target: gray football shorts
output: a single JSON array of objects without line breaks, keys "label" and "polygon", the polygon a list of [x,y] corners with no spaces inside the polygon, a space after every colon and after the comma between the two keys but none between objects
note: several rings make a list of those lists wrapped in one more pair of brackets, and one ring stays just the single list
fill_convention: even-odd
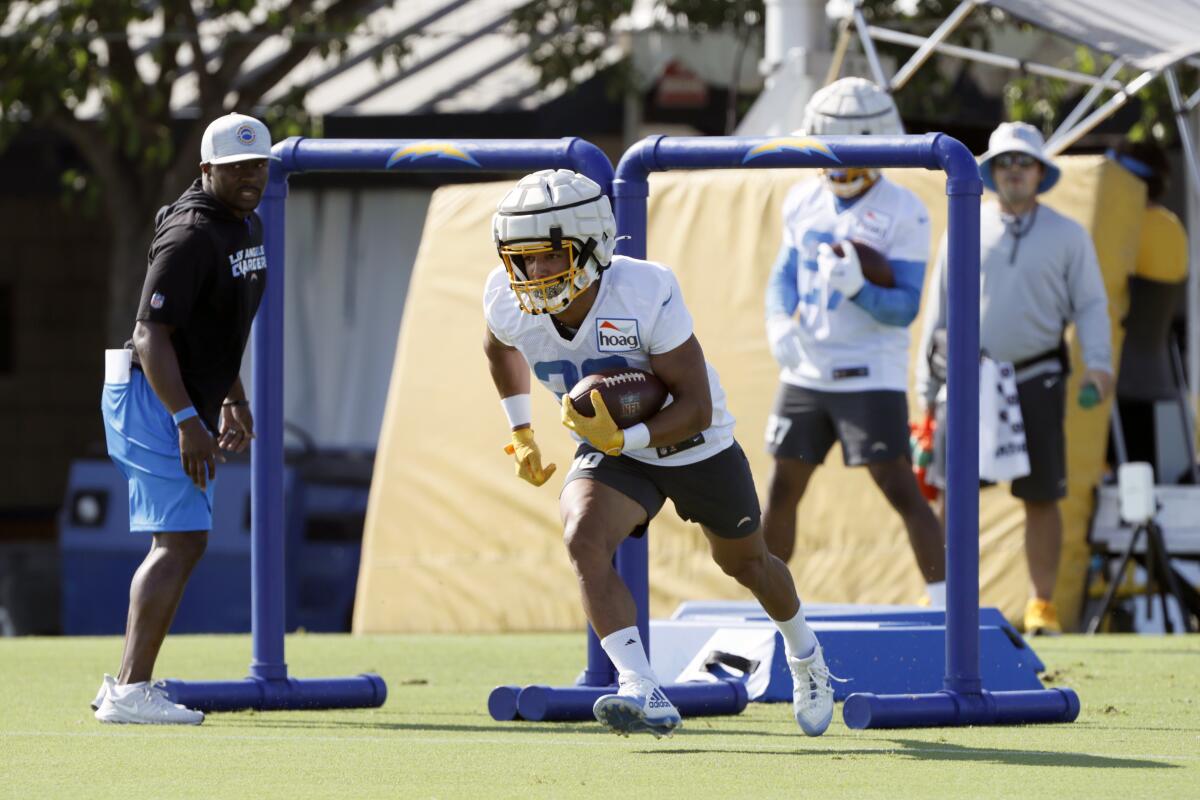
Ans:
[{"label": "gray football shorts", "polygon": [[[1065,406],[1066,376],[1060,372],[1049,372],[1027,378],[1017,384],[1018,398],[1022,416],[1031,473],[1011,482],[1011,494],[1018,499],[1036,502],[1060,500],[1067,495],[1065,440]],[[940,489],[945,489],[946,440],[945,436],[946,418],[945,406],[940,404],[937,414],[937,426],[934,439],[934,458],[929,474],[929,482]]]},{"label": "gray football shorts", "polygon": [[[577,448],[571,468],[564,481],[564,486],[574,480],[585,479],[594,480],[616,490],[637,502],[645,509],[649,521],[655,516],[668,498],[673,502],[677,513],[682,519],[702,525],[721,538],[736,539],[751,535],[759,529],[761,512],[748,461],[740,446],[735,442],[717,454],[696,463],[679,466],[664,466],[645,463],[626,456],[607,456],[585,442]],[[630,535],[641,536],[646,530],[642,525]]]},{"label": "gray football shorts", "polygon": [[823,463],[835,440],[841,442],[845,466],[858,466],[910,457],[907,398],[903,391],[877,390],[850,392],[819,391],[782,383],[767,424],[766,443],[768,453],[778,458],[791,458],[818,465]]}]

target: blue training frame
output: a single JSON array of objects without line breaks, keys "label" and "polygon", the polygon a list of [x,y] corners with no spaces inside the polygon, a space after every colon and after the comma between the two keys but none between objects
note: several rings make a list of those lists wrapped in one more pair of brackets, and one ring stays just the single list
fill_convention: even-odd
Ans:
[{"label": "blue training frame", "polygon": [[291,138],[274,145],[268,186],[258,210],[264,222],[264,241],[270,279],[253,328],[253,412],[260,425],[252,452],[252,661],[247,679],[226,681],[165,681],[165,688],[172,701],[205,711],[378,707],[386,701],[386,683],[375,674],[325,679],[290,679],[284,655],[284,516],[283,385],[285,204],[288,178],[292,173],[318,171],[526,172],[546,168],[569,168],[588,175],[610,193],[613,168],[607,157],[593,144],[578,138],[527,140],[348,140]]},{"label": "blue training frame", "polygon": [[[860,137],[648,137],[628,150],[618,164],[613,185],[618,231],[623,237],[616,250],[634,258],[646,258],[648,173],[673,169],[803,167],[915,167],[946,172],[948,208],[948,289],[947,550],[946,672],[941,692],[909,695],[852,694],[843,705],[844,722],[852,728],[937,726],[1074,721],[1079,711],[1079,699],[1069,687],[1035,691],[986,692],[980,677],[978,567],[978,390],[980,245],[979,240],[981,183],[975,158],[964,145],[943,133],[916,136]],[[623,574],[639,575],[639,582],[647,573],[645,540],[629,540],[622,548]],[[648,598],[634,594],[639,602],[638,624],[645,641],[649,642]]]}]

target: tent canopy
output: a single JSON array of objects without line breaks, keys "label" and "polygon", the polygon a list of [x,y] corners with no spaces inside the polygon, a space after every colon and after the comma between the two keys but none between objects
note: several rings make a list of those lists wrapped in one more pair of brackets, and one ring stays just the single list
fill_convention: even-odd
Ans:
[{"label": "tent canopy", "polygon": [[1145,70],[1160,70],[1200,53],[1200,0],[1144,0],[1140,2],[1127,0],[980,0],[980,4],[992,6],[1043,29],[1048,30],[1115,57],[1125,57],[1128,63]]}]

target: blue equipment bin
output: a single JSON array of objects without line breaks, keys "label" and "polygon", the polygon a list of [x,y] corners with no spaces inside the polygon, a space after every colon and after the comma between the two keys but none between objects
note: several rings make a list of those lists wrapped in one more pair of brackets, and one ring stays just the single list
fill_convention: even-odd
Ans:
[{"label": "blue equipment bin", "polygon": [[[62,582],[62,630],[67,635],[108,635],[124,633],[130,580],[149,549],[151,534],[128,531],[128,488],[124,477],[108,458],[77,459],[70,467],[66,497],[60,519],[60,555]],[[365,513],[366,489],[358,485],[332,486],[307,484],[297,467],[285,468],[284,487],[286,509],[286,617],[288,630],[348,631],[359,561],[361,526],[352,524]],[[214,518],[206,552],[191,576],[170,631],[174,633],[243,633],[251,630],[250,537],[250,460],[232,459],[220,466],[214,501]],[[322,535],[322,525],[308,526],[308,520],[342,519],[341,529],[335,536]]]}]

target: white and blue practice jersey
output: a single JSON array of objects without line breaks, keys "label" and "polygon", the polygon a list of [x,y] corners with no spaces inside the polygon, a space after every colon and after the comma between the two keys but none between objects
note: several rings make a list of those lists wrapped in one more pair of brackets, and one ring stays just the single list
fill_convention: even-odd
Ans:
[{"label": "white and blue practice jersey", "polygon": [[[929,248],[929,216],[922,202],[910,191],[881,177],[866,193],[848,203],[829,192],[819,177],[795,185],[784,200],[782,246],[767,287],[767,317],[783,314],[795,317],[800,325],[803,361],[797,369],[782,369],[780,379],[789,384],[825,391],[906,390],[909,340],[908,328],[918,312]],[[862,241],[886,256],[894,274],[895,288],[886,288],[867,282],[851,300],[830,289],[817,272],[817,246],[850,239]]]},{"label": "white and blue practice jersey", "polygon": [[[562,337],[549,314],[532,315],[521,311],[503,266],[498,266],[488,277],[483,299],[486,323],[497,340],[520,351],[541,383],[559,399],[583,377],[604,370],[627,367],[651,371],[650,356],[670,352],[687,341],[693,334],[693,322],[674,274],[663,265],[615,255],[609,268],[603,272],[595,303],[571,340]],[[726,408],[725,395],[715,370],[706,363],[712,402],[712,425],[702,433],[703,442],[683,449],[647,447],[623,453],[645,463],[667,466],[679,466],[694,463],[716,454],[733,444],[734,418]]]}]

